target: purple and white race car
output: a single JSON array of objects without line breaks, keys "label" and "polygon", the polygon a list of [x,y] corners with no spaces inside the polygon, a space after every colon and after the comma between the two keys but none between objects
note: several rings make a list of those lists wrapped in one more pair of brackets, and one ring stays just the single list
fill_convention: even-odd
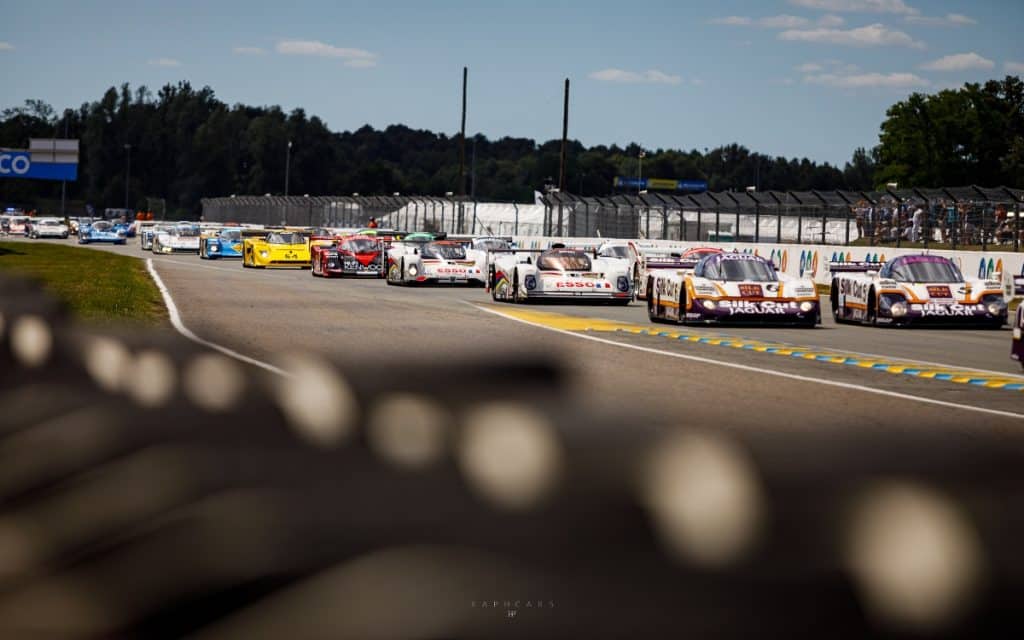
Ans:
[{"label": "purple and white race car", "polygon": [[669,270],[649,273],[646,287],[648,315],[651,321],[670,321],[680,323],[752,323],[791,324],[812,328],[821,322],[819,303],[815,285],[808,273],[801,278],[792,278],[778,272],[772,262],[756,255],[736,253],[717,253],[703,257],[692,270],[680,271]]}]

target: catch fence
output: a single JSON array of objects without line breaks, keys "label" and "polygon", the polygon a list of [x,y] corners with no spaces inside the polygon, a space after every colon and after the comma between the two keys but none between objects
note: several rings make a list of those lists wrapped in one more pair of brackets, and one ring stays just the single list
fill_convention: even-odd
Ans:
[{"label": "catch fence", "polygon": [[1024,239],[1024,224],[1021,219],[1024,189],[969,187],[934,189],[890,189],[883,191],[733,191],[678,195],[654,193],[622,194],[606,197],[583,197],[556,191],[538,195],[534,204],[484,202],[462,197],[404,196],[249,196],[203,199],[203,216],[206,221],[362,228],[374,217],[382,227],[474,234],[667,239],[696,242],[762,242],[959,249],[972,247],[1019,251]]}]

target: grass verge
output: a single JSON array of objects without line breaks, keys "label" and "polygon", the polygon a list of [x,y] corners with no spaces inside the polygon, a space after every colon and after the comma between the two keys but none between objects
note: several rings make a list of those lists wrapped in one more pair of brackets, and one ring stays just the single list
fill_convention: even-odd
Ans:
[{"label": "grass verge", "polygon": [[146,270],[145,263],[140,259],[107,252],[49,243],[0,242],[0,273],[28,276],[40,281],[44,287],[64,303],[78,319],[89,323],[126,322],[150,325],[166,323],[167,314],[159,291]]}]

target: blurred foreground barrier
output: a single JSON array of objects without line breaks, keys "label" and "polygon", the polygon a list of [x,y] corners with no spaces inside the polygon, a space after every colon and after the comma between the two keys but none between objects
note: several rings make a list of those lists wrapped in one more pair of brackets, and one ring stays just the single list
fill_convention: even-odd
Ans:
[{"label": "blurred foreground barrier", "polygon": [[[331,363],[312,355],[282,358],[283,377],[247,367],[166,332],[83,330],[34,285],[0,279],[0,638],[196,637],[200,638],[755,637],[983,637],[1023,626],[1024,457],[1019,440],[1004,437],[881,430],[842,435],[808,430],[740,437],[690,424],[682,416],[594,415],[549,357],[509,354],[464,363],[425,359],[397,380],[375,362]],[[464,380],[457,393],[439,380]]]}]

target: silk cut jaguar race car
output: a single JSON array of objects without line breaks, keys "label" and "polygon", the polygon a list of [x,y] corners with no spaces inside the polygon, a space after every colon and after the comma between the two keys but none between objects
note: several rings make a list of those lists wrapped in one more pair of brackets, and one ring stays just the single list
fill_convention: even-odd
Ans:
[{"label": "silk cut jaguar race car", "polygon": [[384,243],[375,237],[365,236],[350,236],[329,244],[315,244],[311,245],[312,275],[324,277],[341,276],[370,277],[381,278],[384,274]]},{"label": "silk cut jaguar race car", "polygon": [[203,232],[200,237],[199,252],[200,258],[205,259],[236,258],[242,258],[242,233],[240,228],[223,228]]},{"label": "silk cut jaguar race car", "polygon": [[659,249],[641,249],[636,267],[638,274],[635,284],[637,299],[646,300],[648,296],[647,284],[651,281],[650,275],[660,271],[683,270],[692,270],[703,257],[714,254],[722,253],[722,249],[701,247],[678,251],[667,251]]},{"label": "silk cut jaguar race car", "polygon": [[69,230],[62,220],[54,218],[34,219],[27,234],[29,238],[59,238],[66,239],[69,235]]},{"label": "silk cut jaguar race car", "polygon": [[258,268],[275,267],[290,267],[309,268],[311,264],[310,248],[306,237],[299,232],[282,230],[280,231],[270,231],[258,237],[244,237],[243,242],[243,267],[254,267]]},{"label": "silk cut jaguar race car", "polygon": [[116,230],[110,222],[101,220],[89,223],[79,225],[78,240],[79,244],[87,244],[95,242],[107,242],[121,245],[126,244],[126,236],[125,232]]},{"label": "silk cut jaguar race car", "polygon": [[791,324],[811,328],[820,323],[820,308],[814,282],[809,277],[793,278],[777,272],[772,262],[756,255],[735,253],[717,253],[702,258],[692,271],[659,271],[648,276],[648,316],[653,321],[670,321],[678,323],[754,323]]},{"label": "silk cut jaguar race car", "polygon": [[475,250],[467,248],[458,242],[446,240],[436,240],[424,243],[404,242],[393,243],[387,251],[387,284],[392,285],[401,285],[431,283],[485,285],[486,273],[481,265],[486,259],[485,254]]},{"label": "silk cut jaguar race car", "polygon": [[623,305],[629,304],[633,295],[627,262],[618,258],[599,258],[584,250],[557,244],[546,250],[522,250],[496,251],[491,263],[488,284],[494,301],[523,302],[551,299],[572,300],[582,302],[606,302]]},{"label": "silk cut jaguar race car", "polygon": [[833,275],[830,296],[833,315],[837,322],[857,322],[874,325],[944,324],[953,325],[979,325],[998,328],[1006,324],[1008,312],[1000,280],[1001,274],[996,274],[991,280],[965,279],[958,267],[949,259],[941,256],[922,254],[897,256],[883,264],[860,262],[829,264]]}]

